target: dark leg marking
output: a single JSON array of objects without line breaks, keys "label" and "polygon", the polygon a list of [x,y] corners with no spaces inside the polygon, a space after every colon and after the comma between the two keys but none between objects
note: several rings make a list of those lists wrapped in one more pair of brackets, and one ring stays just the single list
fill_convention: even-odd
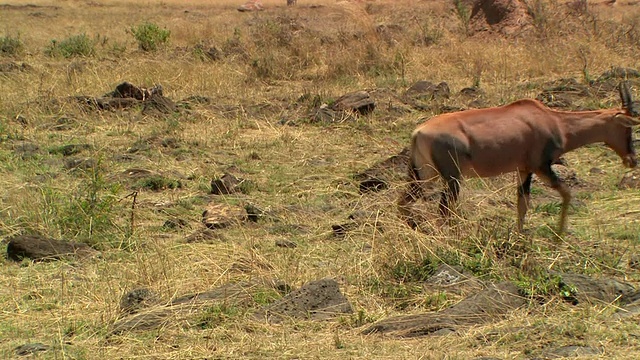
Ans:
[{"label": "dark leg marking", "polygon": [[439,208],[440,213],[444,216],[448,215],[452,206],[457,200],[460,188],[461,173],[459,165],[461,161],[469,161],[471,158],[468,147],[460,140],[453,136],[444,134],[433,141],[431,149],[432,158],[436,169],[444,180],[447,186],[442,193]]},{"label": "dark leg marking", "polygon": [[541,164],[543,164],[536,174],[546,181],[554,189],[559,192],[563,200],[558,231],[560,234],[564,231],[565,227],[567,213],[571,198],[571,194],[569,189],[551,168],[551,165],[555,159],[559,156],[562,150],[561,143],[558,137],[552,137],[547,143],[544,148],[542,156],[543,156]]},{"label": "dark leg marking", "polygon": [[532,173],[526,172],[520,172],[520,179],[522,182],[518,187],[518,201],[517,205],[518,213],[518,220],[517,224],[518,228],[518,231],[522,231],[524,221],[529,205],[532,177]]}]

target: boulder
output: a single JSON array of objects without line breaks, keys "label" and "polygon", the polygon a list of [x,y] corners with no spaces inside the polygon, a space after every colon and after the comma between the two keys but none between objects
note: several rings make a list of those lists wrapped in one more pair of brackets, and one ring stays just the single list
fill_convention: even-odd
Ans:
[{"label": "boulder", "polygon": [[16,261],[21,261],[26,258],[37,261],[58,260],[58,259],[74,257],[86,257],[96,255],[98,252],[87,245],[83,243],[71,242],[49,238],[39,235],[18,235],[13,237],[8,241],[7,248],[7,258]]}]

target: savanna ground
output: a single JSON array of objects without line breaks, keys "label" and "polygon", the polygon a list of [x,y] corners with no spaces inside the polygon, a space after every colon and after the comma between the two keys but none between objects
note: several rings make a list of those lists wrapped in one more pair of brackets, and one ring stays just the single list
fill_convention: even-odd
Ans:
[{"label": "savanna ground", "polygon": [[[4,240],[23,232],[87,243],[101,252],[100,258],[40,262],[0,260],[0,358],[13,358],[18,345],[39,342],[51,347],[33,356],[48,359],[156,358],[161,359],[230,358],[390,358],[467,359],[484,356],[521,359],[539,356],[549,347],[585,344],[602,350],[589,358],[640,358],[638,316],[617,320],[611,316],[617,304],[570,304],[545,273],[550,270],[614,277],[637,286],[640,278],[635,259],[640,239],[640,192],[616,187],[625,170],[616,155],[601,146],[586,147],[564,157],[568,165],[588,186],[573,188],[575,199],[569,218],[569,233],[559,239],[554,235],[560,198],[546,187],[534,183],[533,201],[524,236],[515,235],[515,186],[513,175],[491,180],[469,180],[462,187],[459,218],[444,228],[428,220],[424,232],[415,232],[398,221],[393,199],[403,184],[400,179],[383,192],[361,194],[353,175],[401,151],[416,124],[435,114],[441,106],[467,108],[467,102],[456,95],[422,111],[379,101],[372,115],[331,123],[312,121],[309,114],[321,102],[330,103],[346,92],[367,89],[402,94],[415,80],[446,81],[454,94],[474,84],[484,90],[483,106],[496,106],[524,97],[536,97],[548,81],[569,77],[586,84],[611,67],[640,68],[640,7],[624,2],[611,6],[590,1],[587,8],[546,0],[529,1],[530,27],[520,33],[475,33],[468,19],[469,5],[440,1],[381,0],[357,3],[300,0],[297,7],[285,7],[283,1],[265,0],[266,12],[237,13],[238,1],[52,1],[6,1],[0,7],[0,36],[20,42],[14,51],[2,52],[1,62],[15,64],[0,72],[0,230]],[[355,313],[325,322],[295,320],[271,325],[252,318],[249,309],[219,306],[184,323],[108,336],[110,326],[120,318],[119,300],[126,291],[143,286],[160,294],[163,300],[211,289],[223,284],[263,276],[277,278],[296,288],[309,281],[330,277],[338,280]],[[362,334],[362,329],[387,316],[435,311],[453,305],[469,293],[430,292],[421,284],[434,266],[442,262],[461,266],[486,282],[515,281],[532,303],[493,323],[442,336],[408,339]],[[195,96],[210,98],[210,103],[186,102],[171,114],[143,114],[139,108],[99,111],[68,99],[75,96],[102,96],[124,80],[147,88],[161,83],[165,96],[177,102]],[[202,212],[209,201],[232,204],[250,203],[270,214],[262,220],[215,230],[219,236],[201,243],[184,240],[200,229]],[[145,21],[171,31],[169,40],[154,51],[141,50],[131,30]],[[227,170],[251,182],[245,193],[223,196],[210,195],[210,181]],[[64,56],[53,44],[83,33],[89,38],[91,51],[81,56]],[[595,109],[620,106],[616,93],[601,97],[581,97],[574,107]],[[131,168],[147,169],[166,176],[153,184],[132,182],[121,174]],[[81,143],[79,157],[93,159],[95,167],[66,167],[65,145]],[[345,223],[353,212],[365,218],[342,238],[333,235],[332,225]],[[203,53],[212,46],[220,50],[221,58],[213,61]],[[276,293],[256,299],[254,308],[274,300]],[[295,249],[275,246],[277,240],[293,240]],[[421,203],[427,213],[435,211],[435,204]]]}]

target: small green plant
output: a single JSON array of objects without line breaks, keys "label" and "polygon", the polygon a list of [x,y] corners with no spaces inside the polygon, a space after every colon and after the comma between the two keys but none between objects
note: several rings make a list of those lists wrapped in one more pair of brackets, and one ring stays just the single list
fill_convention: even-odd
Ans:
[{"label": "small green plant", "polygon": [[23,44],[19,37],[4,36],[0,36],[0,55],[7,56],[13,56],[17,55],[21,52],[23,48]]},{"label": "small green plant", "polygon": [[421,45],[428,46],[435,45],[439,43],[443,36],[443,30],[439,27],[434,26],[428,21],[422,24],[418,24],[419,32],[418,37],[415,41],[416,44]]},{"label": "small green plant", "polygon": [[130,31],[138,43],[138,45],[141,50],[150,52],[155,51],[161,46],[167,43],[171,34],[170,30],[160,28],[159,26],[153,23],[144,23],[130,29]]},{"label": "small green plant", "polygon": [[85,34],[71,36],[61,41],[52,40],[49,46],[45,50],[45,54],[52,57],[61,56],[65,58],[68,58],[76,56],[82,56],[87,57],[95,55],[95,42]]},{"label": "small green plant", "polygon": [[178,189],[182,187],[182,184],[179,180],[169,179],[159,175],[154,175],[140,180],[134,185],[134,189],[140,190],[141,189],[145,189],[155,191],[160,191],[166,189]]},{"label": "small green plant", "polygon": [[455,12],[460,21],[461,21],[464,32],[465,35],[469,35],[469,30],[470,32],[469,25],[470,25],[471,13],[465,4],[463,0],[453,0],[453,4],[455,9]]},{"label": "small green plant", "polygon": [[522,295],[541,301],[551,296],[560,296],[563,300],[574,304],[577,303],[577,289],[573,286],[566,284],[563,280],[561,276],[545,274],[539,274],[538,276],[532,277],[525,276],[521,274],[515,282],[519,289]]},{"label": "small green plant", "polygon": [[281,296],[276,290],[270,289],[264,289],[266,290],[256,292],[253,296],[254,301],[258,304],[261,305],[266,305],[271,303],[280,298],[281,298]]},{"label": "small green plant", "polygon": [[198,326],[203,329],[214,328],[231,318],[239,316],[241,313],[240,309],[236,306],[226,304],[222,303],[223,304],[217,304],[210,307],[205,310],[199,319]]}]

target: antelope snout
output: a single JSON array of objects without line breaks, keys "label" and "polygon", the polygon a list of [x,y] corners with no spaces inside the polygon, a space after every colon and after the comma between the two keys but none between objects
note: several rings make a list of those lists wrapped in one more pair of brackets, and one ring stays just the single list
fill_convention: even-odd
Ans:
[{"label": "antelope snout", "polygon": [[635,168],[637,165],[637,160],[635,155],[634,154],[630,154],[626,156],[625,156],[623,160],[624,167],[625,166],[629,168]]}]

